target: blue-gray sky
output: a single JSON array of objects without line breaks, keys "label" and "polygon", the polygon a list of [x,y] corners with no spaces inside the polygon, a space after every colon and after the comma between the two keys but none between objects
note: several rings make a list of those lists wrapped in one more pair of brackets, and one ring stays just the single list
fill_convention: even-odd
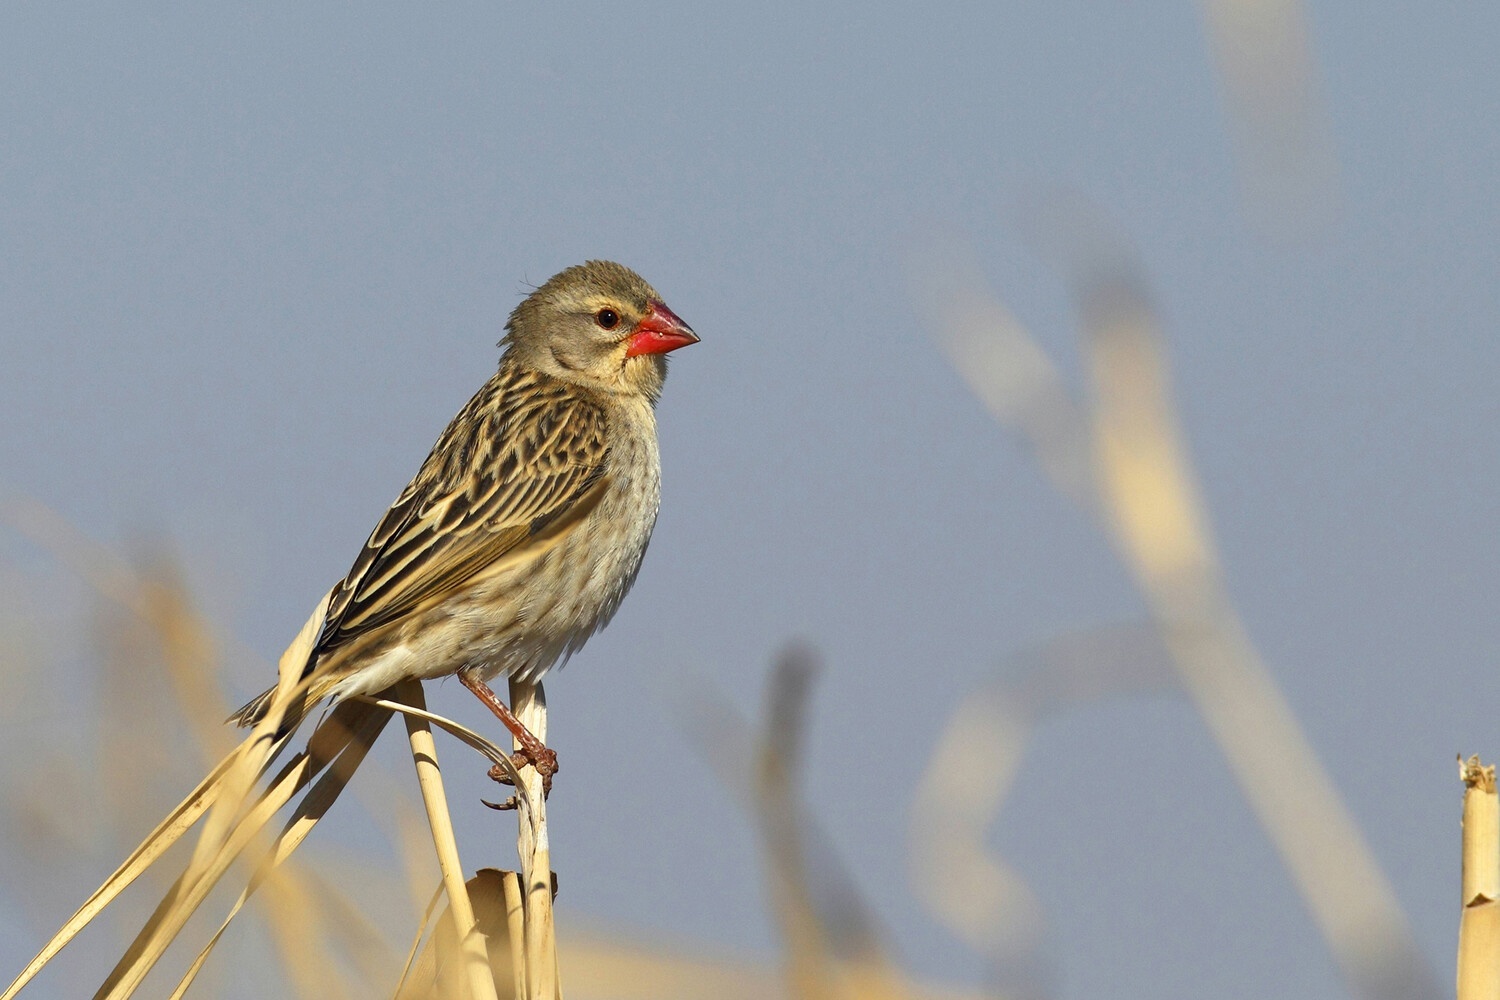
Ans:
[{"label": "blue-gray sky", "polygon": [[[1499,696],[1500,281],[1499,7],[1484,5],[1314,3],[1307,12],[1322,120],[1337,164],[1337,209],[1308,235],[1279,240],[1253,219],[1198,6],[1059,2],[792,5],[272,3],[245,5],[8,4],[0,19],[0,485],[38,497],[99,538],[173,537],[214,614],[269,659],[278,653],[411,474],[446,421],[493,369],[502,321],[527,286],[585,257],[614,257],[640,270],[704,339],[676,357],[661,407],[664,507],[644,573],[616,623],[549,683],[553,739],[565,763],[552,811],[564,917],[630,923],[665,936],[769,952],[773,945],[749,828],[680,732],[671,693],[684,674],[707,677],[755,714],[772,652],[796,635],[826,654],[803,771],[810,802],[917,973],[972,981],[980,965],[919,908],[905,884],[906,803],[925,756],[956,703],[1009,654],[1065,631],[1139,616],[1144,609],[1107,545],[985,413],[935,349],[907,294],[902,265],[914,233],[933,223],[965,227],[994,286],[1072,375],[1079,375],[1069,291],[1017,224],[1044,190],[1075,190],[1103,207],[1137,247],[1160,309],[1184,424],[1222,547],[1230,592],[1387,871],[1435,968],[1448,970],[1457,916],[1457,752],[1500,753]],[[1093,707],[1046,724],[991,844],[1016,862],[1042,900],[1065,997],[1322,997],[1339,990],[1333,967],[1199,721],[1181,699],[1161,696]],[[480,721],[451,683],[429,696],[437,708]],[[640,759],[665,762],[670,781],[639,782]],[[0,940],[9,968],[39,942]],[[270,681],[244,672],[237,695]]]}]

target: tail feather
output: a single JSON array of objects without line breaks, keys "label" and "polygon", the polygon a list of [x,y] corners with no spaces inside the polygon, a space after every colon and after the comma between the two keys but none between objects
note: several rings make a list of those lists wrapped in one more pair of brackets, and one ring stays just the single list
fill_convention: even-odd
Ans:
[{"label": "tail feather", "polygon": [[[330,693],[338,681],[327,678],[320,678],[313,682],[305,681],[292,693],[275,736],[278,740],[295,730],[311,710]],[[255,697],[228,717],[226,721],[242,728],[252,727],[264,719],[272,704],[277,689],[273,686]]]},{"label": "tail feather", "polygon": [[276,688],[273,686],[255,697],[228,717],[225,721],[241,728],[250,728],[265,717]]}]

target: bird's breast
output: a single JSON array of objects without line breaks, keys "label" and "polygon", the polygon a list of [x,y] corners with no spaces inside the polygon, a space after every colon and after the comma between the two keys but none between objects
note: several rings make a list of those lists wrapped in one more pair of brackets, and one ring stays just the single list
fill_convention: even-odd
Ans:
[{"label": "bird's breast", "polygon": [[612,440],[605,492],[586,519],[534,561],[488,581],[485,589],[498,598],[510,594],[512,601],[480,599],[472,607],[493,609],[507,620],[490,620],[488,651],[475,657],[486,661],[488,670],[536,677],[580,648],[586,640],[610,621],[636,579],[655,524],[660,500],[660,464],[653,424],[626,428]]}]

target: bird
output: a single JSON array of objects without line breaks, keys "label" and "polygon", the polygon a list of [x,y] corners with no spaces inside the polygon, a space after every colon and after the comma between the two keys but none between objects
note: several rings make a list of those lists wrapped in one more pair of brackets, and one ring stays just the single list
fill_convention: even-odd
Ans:
[{"label": "bird", "polygon": [[[450,422],[410,482],[378,522],[345,578],[334,587],[293,703],[286,708],[278,736],[292,730],[317,703],[378,694],[400,681],[457,675],[517,736],[517,765],[530,763],[550,786],[557,755],[528,732],[486,683],[499,675],[532,682],[563,663],[611,620],[636,578],[654,528],[660,501],[660,469],[655,410],[667,372],[667,354],[701,339],[639,274],[616,262],[595,259],[560,271],[525,297],[507,319],[498,369]],[[274,686],[230,716],[241,727],[258,723],[270,707]]]}]

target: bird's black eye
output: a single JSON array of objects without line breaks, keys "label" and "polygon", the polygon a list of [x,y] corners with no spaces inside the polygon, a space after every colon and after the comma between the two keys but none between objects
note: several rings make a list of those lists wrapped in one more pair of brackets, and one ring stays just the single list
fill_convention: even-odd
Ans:
[{"label": "bird's black eye", "polygon": [[620,320],[618,313],[611,309],[607,308],[602,308],[595,315],[596,323],[602,328],[606,330],[611,330],[619,324]]}]

